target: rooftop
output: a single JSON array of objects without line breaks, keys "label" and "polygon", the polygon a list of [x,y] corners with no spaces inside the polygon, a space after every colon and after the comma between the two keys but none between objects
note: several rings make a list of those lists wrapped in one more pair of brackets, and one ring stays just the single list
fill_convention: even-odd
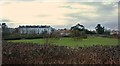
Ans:
[{"label": "rooftop", "polygon": [[19,28],[49,28],[51,26],[45,26],[47,25],[41,26],[37,25],[37,26],[26,25],[28,26],[19,26]]}]

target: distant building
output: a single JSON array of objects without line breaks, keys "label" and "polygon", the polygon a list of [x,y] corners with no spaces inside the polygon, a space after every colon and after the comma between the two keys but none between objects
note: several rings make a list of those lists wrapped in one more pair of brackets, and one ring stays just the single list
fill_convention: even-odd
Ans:
[{"label": "distant building", "polygon": [[51,33],[53,29],[52,27],[48,26],[44,25],[46,26],[19,26],[18,28],[18,32],[21,34],[40,34],[45,31],[49,33]]},{"label": "distant building", "polygon": [[67,29],[59,29],[58,31],[60,32],[61,36],[69,36],[71,33],[71,31]]},{"label": "distant building", "polygon": [[120,31],[116,30],[112,30],[110,33],[110,35],[116,35],[120,34]]}]

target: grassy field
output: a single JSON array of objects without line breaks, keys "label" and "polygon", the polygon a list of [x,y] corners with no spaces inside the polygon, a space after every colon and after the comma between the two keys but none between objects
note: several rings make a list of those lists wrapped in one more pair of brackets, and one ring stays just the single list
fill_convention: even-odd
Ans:
[{"label": "grassy field", "polygon": [[[118,39],[109,38],[97,37],[88,37],[88,39],[78,40],[80,41],[74,41],[73,39],[69,38],[61,38],[60,40],[54,41],[56,43],[53,43],[60,46],[64,46],[77,47],[87,47],[95,45],[109,45],[107,46],[112,45],[118,45]],[[21,40],[10,40],[7,42],[15,42],[28,43],[33,44],[31,43],[44,44],[44,40],[42,39],[23,39]]]}]

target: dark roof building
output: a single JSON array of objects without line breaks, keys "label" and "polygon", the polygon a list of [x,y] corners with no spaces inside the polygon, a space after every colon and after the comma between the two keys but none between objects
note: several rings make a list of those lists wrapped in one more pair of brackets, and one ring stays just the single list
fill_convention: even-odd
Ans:
[{"label": "dark roof building", "polygon": [[47,25],[43,26],[37,26],[39,25],[35,26],[33,26],[29,25],[31,26],[28,25],[26,26],[19,26],[19,28],[49,28],[51,26],[45,26]]},{"label": "dark roof building", "polygon": [[46,26],[48,25],[42,26],[38,26],[40,25],[35,26],[34,24],[34,26],[28,25],[26,26],[19,26],[18,29],[20,34],[40,34],[45,31],[48,31],[46,32],[51,33],[53,29],[51,26]]}]

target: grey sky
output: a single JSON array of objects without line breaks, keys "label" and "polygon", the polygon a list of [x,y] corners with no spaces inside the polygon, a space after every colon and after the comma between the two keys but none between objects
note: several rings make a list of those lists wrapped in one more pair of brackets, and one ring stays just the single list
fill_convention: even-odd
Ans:
[{"label": "grey sky", "polygon": [[[70,28],[72,26],[77,24],[78,23],[83,24],[87,29],[91,29],[93,30],[94,28],[98,23],[103,25],[106,29],[117,29],[118,27],[118,3],[114,2],[77,2],[79,0],[76,0],[76,2],[72,2],[73,1],[71,0],[70,0],[71,2],[66,1],[67,2],[62,2],[58,3],[54,2],[55,3],[48,2],[50,3],[46,3],[48,0],[45,2],[42,0],[41,1],[41,2],[37,2],[33,3],[34,1],[38,1],[36,0],[27,0],[25,1],[30,1],[29,3],[27,2],[22,1],[24,0],[19,0],[17,3],[20,1],[22,2],[18,4],[15,3],[17,2],[10,1],[12,2],[8,1],[7,2],[6,4],[5,2],[1,4],[2,10],[3,10],[2,15],[1,22],[5,21],[11,23],[10,26],[11,27],[17,27],[19,25],[25,25],[29,24],[34,25],[40,24],[38,25],[50,25],[56,28]],[[43,1],[45,3],[40,3],[42,2]],[[57,0],[58,2],[61,0]],[[19,10],[23,9],[22,10],[22,11]],[[15,24],[14,25],[14,26],[11,25]],[[40,10],[42,9],[43,11]],[[45,11],[47,12],[42,12]],[[90,0],[92,1],[94,0]],[[23,5],[25,6],[22,6]],[[13,7],[14,6],[16,7]],[[10,11],[7,11],[8,10]],[[16,12],[18,13],[15,13]],[[17,16],[19,17],[16,17]],[[21,17],[22,16],[24,17]]]}]

